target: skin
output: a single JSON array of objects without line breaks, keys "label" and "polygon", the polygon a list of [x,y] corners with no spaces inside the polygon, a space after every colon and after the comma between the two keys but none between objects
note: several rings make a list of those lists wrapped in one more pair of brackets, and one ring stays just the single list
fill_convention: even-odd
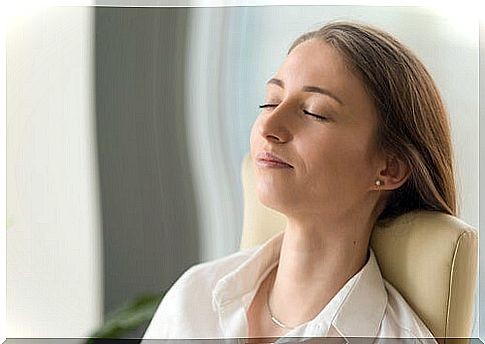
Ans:
[{"label": "skin", "polygon": [[[297,326],[313,319],[352,276],[366,264],[371,231],[378,214],[382,211],[387,193],[403,184],[409,175],[408,167],[396,156],[380,152],[376,146],[377,115],[375,107],[361,80],[352,73],[336,50],[321,40],[312,39],[298,45],[287,57],[273,77],[282,81],[284,85],[268,84],[264,103],[276,105],[262,109],[251,130],[250,142],[252,159],[256,163],[256,154],[265,151],[273,152],[294,167],[289,169],[268,168],[255,163],[257,194],[263,204],[286,215],[287,222],[278,265],[263,281],[247,312],[249,337],[280,336],[288,332],[272,324],[266,305],[266,290],[271,289],[270,304],[274,315],[289,326]],[[317,86],[330,92],[341,101],[319,93],[302,91],[302,86]],[[304,113],[303,110],[326,117],[323,121]],[[378,178],[381,182],[380,192],[375,182]]]}]

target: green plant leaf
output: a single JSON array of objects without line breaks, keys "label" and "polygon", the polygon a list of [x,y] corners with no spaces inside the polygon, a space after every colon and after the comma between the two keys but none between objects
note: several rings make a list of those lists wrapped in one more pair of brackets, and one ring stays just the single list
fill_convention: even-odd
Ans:
[{"label": "green plant leaf", "polygon": [[114,311],[107,315],[107,319],[103,325],[88,339],[87,344],[91,344],[94,343],[96,338],[119,338],[126,333],[134,330],[144,324],[152,318],[165,293],[160,294],[146,294],[138,297],[124,304]]}]

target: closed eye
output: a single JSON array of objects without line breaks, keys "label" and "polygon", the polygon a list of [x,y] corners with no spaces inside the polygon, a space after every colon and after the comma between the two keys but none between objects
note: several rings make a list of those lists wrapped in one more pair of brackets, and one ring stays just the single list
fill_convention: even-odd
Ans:
[{"label": "closed eye", "polygon": [[259,105],[259,108],[276,107],[278,104],[261,104],[263,105]]},{"label": "closed eye", "polygon": [[[317,114],[312,113],[306,110],[303,110],[304,113],[315,118],[316,120],[321,121],[328,121],[328,118]],[[263,105],[259,105],[259,107],[260,109],[273,107],[277,107],[279,105],[277,104],[261,104]]]},{"label": "closed eye", "polygon": [[304,113],[308,115],[312,116],[318,120],[321,121],[326,121],[329,119],[325,117],[317,114],[311,113],[305,110],[303,110]]}]

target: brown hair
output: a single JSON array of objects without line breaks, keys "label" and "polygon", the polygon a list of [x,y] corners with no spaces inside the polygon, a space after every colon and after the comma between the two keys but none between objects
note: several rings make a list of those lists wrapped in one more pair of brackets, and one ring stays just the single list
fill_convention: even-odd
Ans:
[{"label": "brown hair", "polygon": [[448,117],[442,100],[432,78],[424,66],[410,50],[386,32],[366,25],[347,22],[332,22],[315,31],[307,32],[295,40],[289,49],[288,54],[299,44],[313,38],[322,40],[337,50],[343,57],[349,66],[363,82],[376,107],[378,116],[377,135],[377,145],[381,151],[396,154],[407,163],[410,169],[410,175],[402,186],[391,192],[377,221],[391,219],[410,211],[418,209],[438,211],[457,216],[457,212],[453,152]]}]

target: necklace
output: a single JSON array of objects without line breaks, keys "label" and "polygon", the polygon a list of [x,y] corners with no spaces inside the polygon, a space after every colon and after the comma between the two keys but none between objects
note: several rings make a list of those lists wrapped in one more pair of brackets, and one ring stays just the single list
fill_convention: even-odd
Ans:
[{"label": "necklace", "polygon": [[275,317],[272,312],[270,306],[269,300],[270,296],[270,289],[268,285],[267,296],[266,300],[267,302],[267,306],[271,320],[275,324],[279,327],[284,329],[288,329],[290,330],[295,328],[296,327],[291,327],[286,325]]}]

